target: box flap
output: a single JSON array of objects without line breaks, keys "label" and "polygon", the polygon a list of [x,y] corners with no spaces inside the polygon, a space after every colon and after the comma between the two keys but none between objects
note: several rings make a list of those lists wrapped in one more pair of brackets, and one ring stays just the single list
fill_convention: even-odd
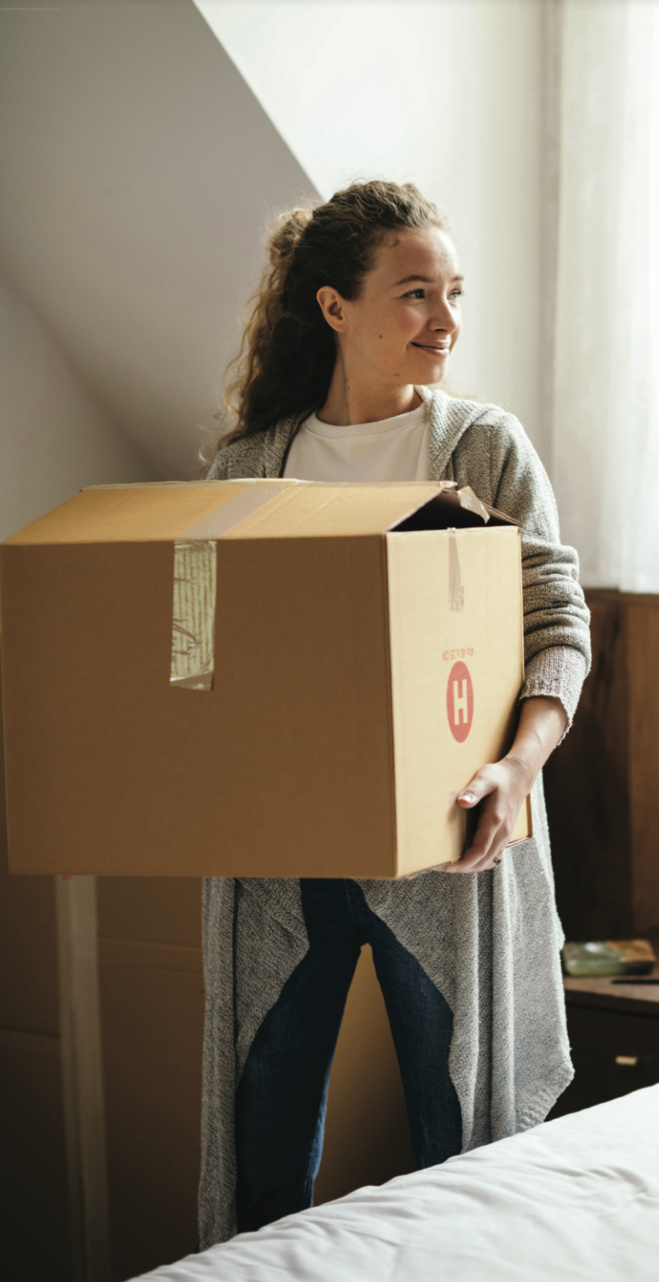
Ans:
[{"label": "box flap", "polygon": [[224,536],[231,539],[359,536],[383,534],[410,515],[445,488],[447,483],[347,483],[336,485],[314,482],[299,482],[296,486],[283,492],[265,507],[235,526]]},{"label": "box flap", "polygon": [[395,526],[395,530],[401,532],[411,532],[415,530],[423,530],[455,528],[483,528],[484,524],[490,524],[494,526],[510,525],[522,528],[521,523],[492,507],[477,497],[469,486],[458,489],[455,483],[442,483],[439,493],[433,495],[402,521]]},{"label": "box flap", "polygon": [[[262,504],[288,486],[289,482],[246,479],[237,481],[162,483],[119,486],[93,486],[84,489],[5,540],[8,545],[39,545],[170,541],[183,537],[214,537],[209,535],[191,533],[213,513],[220,513],[225,506],[234,505],[244,493],[251,502],[233,509],[236,521],[252,508],[255,499]],[[226,523],[226,517],[218,516],[218,526]]]},{"label": "box flap", "polygon": [[348,483],[337,485],[280,478],[247,478],[212,482],[175,482],[88,487],[5,540],[6,545],[43,545],[173,541],[179,539],[293,538],[378,535],[396,529],[407,531],[472,525],[514,523],[480,501],[468,487],[458,492],[454,482]]}]

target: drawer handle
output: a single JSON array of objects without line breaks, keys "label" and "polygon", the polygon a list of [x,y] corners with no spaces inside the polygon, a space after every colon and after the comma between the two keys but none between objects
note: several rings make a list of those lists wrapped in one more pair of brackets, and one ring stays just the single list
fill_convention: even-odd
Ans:
[{"label": "drawer handle", "polygon": [[632,1068],[637,1067],[638,1063],[638,1056],[633,1056],[619,1055],[615,1057],[615,1062],[617,1066]]}]

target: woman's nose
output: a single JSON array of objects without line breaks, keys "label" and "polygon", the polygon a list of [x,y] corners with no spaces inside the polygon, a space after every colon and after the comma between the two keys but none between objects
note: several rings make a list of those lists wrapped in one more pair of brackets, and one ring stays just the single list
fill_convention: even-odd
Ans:
[{"label": "woman's nose", "polygon": [[447,302],[437,304],[432,317],[429,323],[431,329],[436,330],[443,330],[448,333],[452,333],[459,328],[459,320],[454,311]]},{"label": "woman's nose", "polygon": [[442,332],[451,335],[459,329],[459,322],[449,310],[446,314],[441,314],[437,313],[429,323],[429,327],[432,332],[437,333]]}]

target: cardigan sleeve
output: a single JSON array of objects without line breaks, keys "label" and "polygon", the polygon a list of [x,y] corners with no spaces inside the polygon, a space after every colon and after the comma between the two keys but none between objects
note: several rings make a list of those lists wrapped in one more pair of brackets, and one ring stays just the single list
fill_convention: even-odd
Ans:
[{"label": "cardigan sleeve", "polygon": [[206,476],[206,480],[218,480],[262,477],[279,474],[267,471],[266,459],[269,443],[269,433],[259,432],[236,440],[228,445],[219,448]]},{"label": "cardigan sleeve", "polygon": [[579,580],[579,562],[576,550],[561,543],[557,507],[551,484],[543,465],[518,419],[513,414],[505,414],[500,421],[488,424],[491,489],[494,507],[522,523],[522,561],[525,652],[525,680],[519,697],[547,696],[557,697],[563,705],[571,725],[591,658],[589,622],[590,615]]},{"label": "cardigan sleeve", "polygon": [[227,467],[227,463],[224,451],[220,449],[215,456],[206,476],[206,480],[223,480],[227,479],[228,472]]}]

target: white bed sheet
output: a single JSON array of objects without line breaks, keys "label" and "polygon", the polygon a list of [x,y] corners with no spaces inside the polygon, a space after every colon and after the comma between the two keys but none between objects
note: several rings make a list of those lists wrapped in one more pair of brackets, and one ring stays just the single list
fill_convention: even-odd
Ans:
[{"label": "white bed sheet", "polygon": [[297,1214],[141,1276],[151,1282],[320,1282],[499,1282],[659,1282],[659,1085],[557,1120],[419,1172],[397,1178],[380,1187],[366,1187],[336,1201]]}]

